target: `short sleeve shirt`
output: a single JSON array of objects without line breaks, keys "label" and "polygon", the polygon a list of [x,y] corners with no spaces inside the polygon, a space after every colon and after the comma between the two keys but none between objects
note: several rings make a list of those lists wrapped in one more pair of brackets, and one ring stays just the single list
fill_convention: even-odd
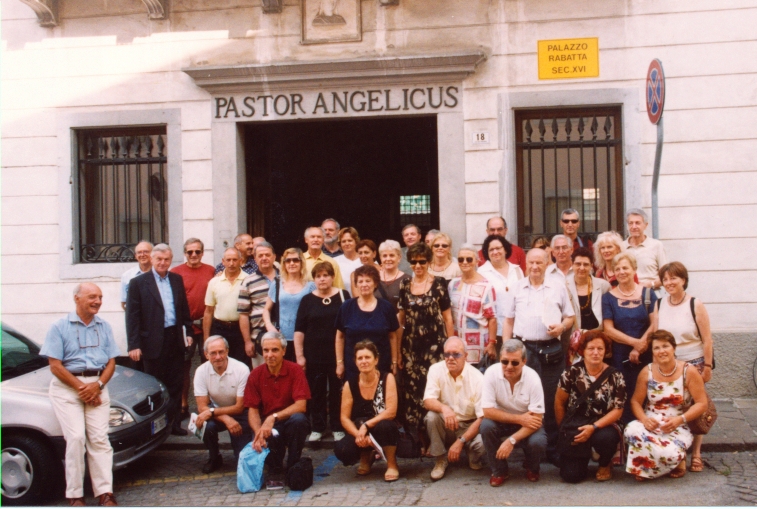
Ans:
[{"label": "short sleeve shirt", "polygon": [[[275,280],[269,280],[266,276],[259,272],[245,278],[240,286],[237,308],[238,314],[247,314],[250,318],[250,326],[251,330],[258,330],[265,328],[263,317],[263,313],[270,286],[273,286]],[[277,276],[279,271],[276,271]]]},{"label": "short sleeve shirt", "polygon": [[529,412],[540,414],[545,414],[545,406],[544,395],[541,381],[536,371],[524,365],[520,380],[511,388],[510,383],[504,376],[501,363],[497,363],[489,367],[485,373],[482,394],[482,408],[492,408],[502,410],[511,414],[522,414]]},{"label": "short sleeve shirt", "polygon": [[209,281],[214,277],[214,269],[211,265],[203,264],[196,268],[190,267],[185,263],[171,269],[171,271],[182,276],[187,297],[190,313],[190,319],[194,321],[202,318],[205,310],[205,303],[204,301]]},{"label": "short sleeve shirt", "polygon": [[78,372],[103,369],[110,359],[117,357],[120,352],[115,342],[111,325],[96,315],[87,326],[76,313],[72,312],[67,316],[54,322],[47,334],[39,354],[62,361],[63,366],[70,372]]},{"label": "short sleeve shirt", "polygon": [[196,369],[194,380],[194,392],[195,396],[209,397],[214,407],[226,407],[235,405],[238,397],[243,397],[250,370],[245,364],[228,356],[228,363],[227,368],[221,376],[216,373],[210,361],[205,362]]},{"label": "short sleeve shirt", "polygon": [[226,276],[226,271],[209,281],[205,299],[205,306],[214,306],[214,319],[226,321],[238,321],[239,317],[237,310],[240,287],[246,276],[244,272],[240,272],[234,281],[230,281]]},{"label": "short sleeve shirt", "polygon": [[537,288],[532,287],[529,277],[523,277],[517,284],[513,300],[505,314],[505,318],[515,318],[513,334],[526,340],[546,340],[550,339],[545,323],[545,319],[550,322],[550,325],[558,323],[565,317],[574,316],[575,312],[570,302],[565,284],[555,283],[556,279],[548,278]]},{"label": "short sleeve shirt", "polygon": [[461,374],[455,379],[451,375],[448,368],[444,362],[438,362],[429,367],[424,395],[423,399],[436,399],[441,403],[448,406],[454,411],[459,422],[467,422],[483,416],[481,400],[484,375],[477,369],[466,363]]},{"label": "short sleeve shirt", "polygon": [[301,367],[293,362],[283,360],[283,364],[277,376],[271,374],[266,364],[257,367],[249,374],[244,393],[244,403],[245,407],[258,409],[262,420],[274,413],[289,407],[296,401],[311,399],[310,390],[304,373]]},{"label": "short sleeve shirt", "polygon": [[[627,398],[625,381],[620,371],[615,371],[602,383],[593,396],[588,397],[588,416],[598,419],[615,409],[623,409]],[[589,375],[583,361],[573,365],[564,371],[557,386],[569,395],[568,408],[572,407],[594,381]],[[609,367],[605,369],[613,369]]]},{"label": "short sleeve shirt", "polygon": [[133,278],[143,273],[137,264],[136,267],[129,269],[122,274],[121,279],[121,289],[120,294],[121,302],[124,303],[127,301],[128,288],[130,283]]},{"label": "short sleeve shirt", "polygon": [[454,327],[456,334],[466,342],[468,354],[468,363],[478,363],[482,358],[483,352],[489,340],[488,319],[495,317],[496,296],[492,284],[486,280],[479,281],[472,284],[463,283],[461,278],[454,278],[448,285]]},{"label": "short sleeve shirt", "polygon": [[662,242],[656,239],[647,236],[638,246],[631,246],[627,239],[623,243],[623,249],[631,253],[635,256],[637,263],[637,274],[638,278],[641,283],[650,282],[654,281],[658,276],[659,269],[667,263],[667,257]]}]

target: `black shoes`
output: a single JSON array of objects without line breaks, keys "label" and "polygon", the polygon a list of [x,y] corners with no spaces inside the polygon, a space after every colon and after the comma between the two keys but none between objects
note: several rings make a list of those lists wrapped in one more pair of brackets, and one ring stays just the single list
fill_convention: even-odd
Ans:
[{"label": "black shoes", "polygon": [[184,436],[188,435],[188,431],[182,428],[181,429],[181,424],[178,422],[172,426],[171,434],[173,435],[180,436]]},{"label": "black shoes", "polygon": [[213,472],[222,466],[223,462],[223,458],[221,454],[218,454],[215,458],[209,459],[203,467],[202,471],[205,475]]}]

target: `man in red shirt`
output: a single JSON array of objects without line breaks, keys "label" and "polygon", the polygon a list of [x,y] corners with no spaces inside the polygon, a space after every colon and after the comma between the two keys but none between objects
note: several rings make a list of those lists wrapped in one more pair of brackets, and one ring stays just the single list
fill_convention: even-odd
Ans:
[{"label": "man in red shirt", "polygon": [[[193,322],[192,330],[186,332],[193,337],[192,345],[185,350],[183,389],[182,394],[182,408],[181,419],[189,417],[188,406],[188,397],[190,381],[190,374],[192,359],[198,344],[202,346],[202,319],[205,308],[204,301],[208,283],[214,276],[214,266],[202,263],[202,259],[204,252],[204,245],[202,241],[196,238],[189,238],[184,244],[184,254],[187,262],[175,267],[170,271],[182,275],[190,312],[190,318]],[[204,351],[200,346],[200,352]],[[204,355],[200,353],[204,360]]]},{"label": "man in red shirt", "polygon": [[288,449],[287,464],[287,471],[300,459],[306,439],[310,432],[310,423],[305,413],[307,402],[312,397],[303,369],[296,363],[285,360],[286,340],[279,332],[267,332],[261,340],[265,364],[259,366],[250,373],[244,392],[244,406],[249,408],[249,423],[254,433],[252,447],[258,452],[267,447],[271,450],[265,461],[273,475],[284,473],[283,466],[284,456]]},{"label": "man in red shirt", "polygon": [[[506,236],[508,229],[506,221],[503,217],[491,217],[486,224],[486,232],[487,236],[496,234],[506,238]],[[519,265],[524,273],[526,273],[526,258],[524,250],[511,242],[512,248],[511,256],[507,258],[507,261],[516,265]],[[481,250],[478,250],[478,267],[482,266],[486,261]]]}]

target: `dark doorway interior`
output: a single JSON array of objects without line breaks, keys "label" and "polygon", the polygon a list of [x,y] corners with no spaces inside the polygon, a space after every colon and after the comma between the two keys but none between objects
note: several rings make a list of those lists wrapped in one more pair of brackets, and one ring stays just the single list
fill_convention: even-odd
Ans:
[{"label": "dark doorway interior", "polygon": [[425,231],[439,227],[437,137],[435,116],[252,123],[244,126],[247,178],[248,216],[250,231],[254,236],[263,235],[273,244],[278,254],[288,247],[305,247],[302,239],[305,228],[311,225],[319,225],[324,218],[333,217],[343,226],[354,226],[362,238],[369,238],[378,244],[389,237],[401,241],[401,226],[410,222],[417,224]]}]

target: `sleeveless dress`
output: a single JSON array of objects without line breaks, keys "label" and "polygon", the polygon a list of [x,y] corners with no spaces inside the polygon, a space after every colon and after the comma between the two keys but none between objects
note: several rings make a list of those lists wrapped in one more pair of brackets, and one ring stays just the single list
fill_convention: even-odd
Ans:
[{"label": "sleeveless dress", "polygon": [[[678,427],[670,433],[665,433],[660,430],[653,432],[646,430],[642,422],[635,420],[628,424],[625,430],[625,439],[629,446],[626,467],[628,473],[646,478],[656,478],[671,472],[685,458],[686,450],[692,445],[693,436],[687,424]],[[652,364],[648,365],[649,375],[647,389],[647,404],[645,410],[645,415],[656,417],[659,422],[663,416],[670,418],[680,416],[691,403],[691,397],[686,389],[683,375],[671,382],[657,382],[652,375]]]}]

